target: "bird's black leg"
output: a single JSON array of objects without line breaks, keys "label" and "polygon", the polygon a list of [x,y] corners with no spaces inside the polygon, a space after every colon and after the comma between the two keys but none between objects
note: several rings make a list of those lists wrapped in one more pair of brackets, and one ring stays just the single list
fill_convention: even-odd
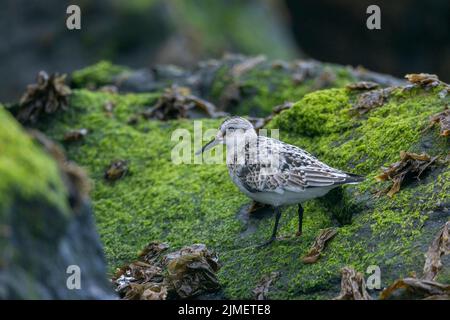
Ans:
[{"label": "bird's black leg", "polygon": [[281,216],[281,211],[280,207],[274,207],[275,215],[275,223],[272,234],[271,238],[260,246],[261,248],[270,244],[275,240],[276,240],[276,236],[280,218]]},{"label": "bird's black leg", "polygon": [[302,205],[300,204],[298,204],[298,220],[299,218],[298,225],[298,230],[296,234],[297,236],[301,236],[302,235],[302,231],[303,213],[304,211]]}]

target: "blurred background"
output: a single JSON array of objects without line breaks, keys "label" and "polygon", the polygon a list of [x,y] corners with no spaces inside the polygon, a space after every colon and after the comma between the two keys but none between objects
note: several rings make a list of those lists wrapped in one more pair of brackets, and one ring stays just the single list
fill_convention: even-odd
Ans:
[{"label": "blurred background", "polygon": [[[311,57],[318,60],[356,66],[361,65],[369,69],[402,77],[406,73],[422,72],[435,73],[444,81],[450,82],[450,0],[398,0],[394,1],[354,0],[123,0],[82,0],[78,1],[52,0],[39,1],[27,0],[0,0],[0,102],[17,100],[27,84],[33,82],[38,71],[43,70],[50,72],[69,72],[104,59],[136,68],[151,67],[156,64],[167,63],[190,67],[203,58],[219,58],[226,52],[250,54],[264,54],[270,58],[291,59]],[[66,7],[74,3],[81,7],[82,14],[81,21],[82,29],[70,31],[66,28]],[[381,30],[367,30],[366,25],[366,7],[374,3],[381,7]]]}]

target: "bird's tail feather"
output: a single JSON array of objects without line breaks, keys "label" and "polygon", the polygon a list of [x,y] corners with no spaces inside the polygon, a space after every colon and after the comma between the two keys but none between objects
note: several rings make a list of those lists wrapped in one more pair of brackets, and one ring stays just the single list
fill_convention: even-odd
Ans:
[{"label": "bird's tail feather", "polygon": [[346,184],[356,184],[361,182],[365,180],[365,177],[363,176],[351,173],[347,173],[346,171],[347,177],[345,181]]}]

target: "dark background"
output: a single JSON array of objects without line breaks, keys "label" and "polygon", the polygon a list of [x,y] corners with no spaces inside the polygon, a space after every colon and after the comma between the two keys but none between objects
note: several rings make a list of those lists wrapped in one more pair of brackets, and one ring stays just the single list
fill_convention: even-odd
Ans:
[{"label": "dark background", "polygon": [[[38,71],[43,69],[49,72],[68,72],[104,59],[137,68],[150,67],[158,63],[171,63],[184,66],[191,66],[201,59],[219,57],[225,52],[238,52],[248,54],[266,54],[269,58],[290,59],[310,57],[320,60],[363,67],[401,77],[407,73],[424,72],[437,74],[442,80],[450,82],[450,0],[402,0],[388,1],[354,0],[249,0],[245,1],[235,0],[116,0],[76,1],[54,0],[37,1],[29,0],[0,0],[0,101],[13,101],[19,98],[27,83],[33,82]],[[65,27],[66,9],[69,4],[78,4],[82,11],[82,30],[70,31]],[[381,30],[367,30],[366,25],[366,7],[374,3],[381,7]]]},{"label": "dark background", "polygon": [[[443,80],[450,81],[450,0],[397,0],[391,1],[355,0],[335,0],[305,1],[287,0],[286,4],[293,17],[291,28],[297,42],[308,55],[320,60],[336,62],[341,64],[362,65],[373,70],[388,73],[401,77],[407,73],[422,72],[435,73]],[[381,30],[369,30],[364,27],[367,18],[366,9],[370,4],[377,4],[381,9]]]}]

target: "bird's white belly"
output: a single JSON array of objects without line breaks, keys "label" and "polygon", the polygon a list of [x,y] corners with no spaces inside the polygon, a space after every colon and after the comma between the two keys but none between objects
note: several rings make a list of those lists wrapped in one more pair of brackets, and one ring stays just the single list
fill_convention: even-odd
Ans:
[{"label": "bird's white belly", "polygon": [[310,187],[303,190],[296,191],[282,190],[273,191],[267,192],[251,192],[245,188],[239,178],[230,171],[230,175],[233,181],[238,188],[242,192],[252,199],[258,202],[271,205],[276,206],[288,205],[301,203],[308,200],[315,198],[320,197],[326,194],[337,186],[315,187]]},{"label": "bird's white belly", "polygon": [[323,196],[336,186],[322,187],[318,187],[308,188],[303,191],[296,192],[284,190],[280,192],[256,192],[254,193],[250,192],[243,186],[239,183],[236,183],[239,189],[245,194],[252,199],[258,202],[275,206],[280,206],[284,205],[297,204],[315,198]]},{"label": "bird's white belly", "polygon": [[295,204],[301,203],[308,200],[322,196],[329,192],[333,187],[328,187],[326,188],[311,188],[301,192],[284,191],[283,193],[271,192],[246,193],[249,197],[258,202],[272,205],[277,206]]}]

